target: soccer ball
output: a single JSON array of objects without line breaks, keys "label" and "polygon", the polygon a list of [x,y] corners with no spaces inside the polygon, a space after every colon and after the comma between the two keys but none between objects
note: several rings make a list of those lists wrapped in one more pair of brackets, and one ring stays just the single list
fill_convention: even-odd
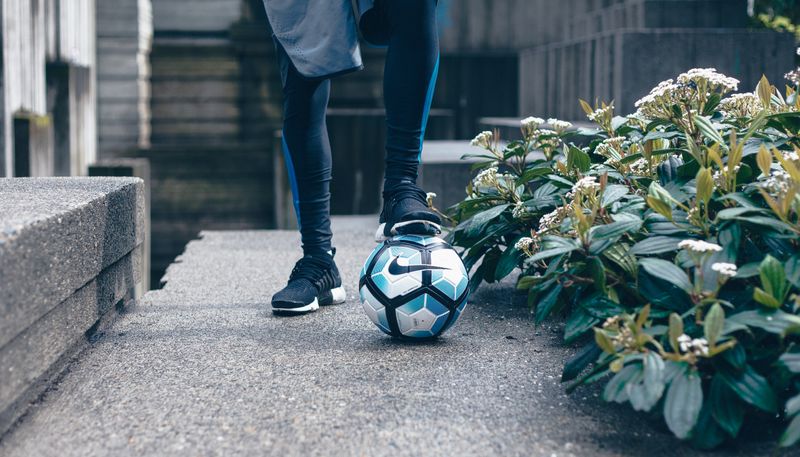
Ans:
[{"label": "soccer ball", "polygon": [[361,271],[359,285],[361,303],[366,313],[379,329],[393,337],[432,338],[440,335],[457,321],[467,304],[469,278],[459,255],[444,241],[436,237],[413,235],[401,235],[386,240],[371,253]]}]

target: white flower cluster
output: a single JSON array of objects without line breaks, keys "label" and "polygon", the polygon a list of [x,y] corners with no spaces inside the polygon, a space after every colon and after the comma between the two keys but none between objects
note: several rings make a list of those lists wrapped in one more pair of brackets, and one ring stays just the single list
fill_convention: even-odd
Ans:
[{"label": "white flower cluster", "polygon": [[573,124],[569,122],[560,120],[555,118],[548,118],[547,122],[554,130],[560,134],[562,134],[573,126]]},{"label": "white flower cluster", "polygon": [[614,104],[612,103],[603,108],[598,108],[592,113],[587,115],[588,119],[593,122],[598,122],[607,116],[613,113],[614,108]]},{"label": "white flower cluster", "polygon": [[691,353],[697,356],[707,356],[709,353],[709,348],[708,341],[704,338],[700,338],[692,339],[689,335],[683,334],[677,338],[681,353]]},{"label": "white flower cluster", "polygon": [[537,117],[528,117],[521,120],[521,129],[524,137],[528,139],[536,135],[539,127],[545,123],[545,120]]},{"label": "white flower cluster", "polygon": [[530,254],[535,248],[536,242],[533,238],[529,237],[523,237],[518,240],[515,244],[515,249],[525,252]]},{"label": "white flower cluster", "polygon": [[600,184],[596,180],[596,176],[585,176],[579,180],[573,185],[572,190],[572,194],[582,193],[586,193],[593,192],[600,189]]},{"label": "white flower cluster", "polygon": [[529,213],[527,206],[522,201],[518,201],[515,205],[512,211],[512,216],[516,219],[524,219]]},{"label": "white flower cluster", "polygon": [[544,138],[540,139],[538,143],[538,147],[543,149],[550,148],[557,148],[561,143],[560,139],[555,131],[547,129],[542,129],[536,132],[538,135],[551,136],[548,138]]},{"label": "white flower cluster", "polygon": [[640,158],[635,161],[629,165],[630,173],[634,175],[643,177],[647,177],[651,176],[651,170],[650,165],[645,158]]},{"label": "white flower cluster", "polygon": [[714,243],[710,243],[702,240],[694,240],[688,239],[681,241],[678,245],[678,247],[694,253],[704,254],[714,252],[718,252],[722,251],[722,247]]},{"label": "white flower cluster", "polygon": [[786,80],[790,81],[792,83],[796,86],[800,85],[800,68],[798,68],[788,73],[784,76]]},{"label": "white flower cluster", "polygon": [[671,116],[670,110],[672,105],[679,104],[699,93],[704,98],[714,92],[725,94],[738,89],[739,80],[729,77],[718,72],[713,68],[695,68],[679,75],[676,80],[669,79],[658,84],[648,95],[637,101],[635,105],[638,110],[637,116],[649,119]]},{"label": "white flower cluster", "polygon": [[785,152],[783,154],[784,159],[787,160],[792,161],[796,161],[794,162],[800,161],[800,156],[796,150],[795,151],[791,151]]},{"label": "white flower cluster", "polygon": [[624,157],[623,145],[628,139],[624,137],[613,137],[603,140],[595,149],[595,153],[608,159],[605,163],[612,166],[616,166],[619,165],[619,161]]},{"label": "white flower cluster", "polygon": [[760,186],[766,190],[770,195],[775,196],[785,195],[788,192],[792,185],[792,180],[790,175],[784,170],[772,170],[770,176],[761,182]]},{"label": "white flower cluster", "polygon": [[712,270],[716,272],[720,275],[726,278],[732,278],[736,276],[738,272],[738,268],[735,264],[723,262],[719,262],[712,264]]},{"label": "white flower cluster", "polygon": [[473,180],[473,187],[495,187],[497,184],[497,174],[498,170],[496,167],[493,167],[482,170]]},{"label": "white flower cluster", "polygon": [[553,229],[558,227],[564,219],[568,212],[569,208],[568,206],[564,207],[559,207],[549,213],[542,216],[539,221],[539,226],[538,231],[542,232]]},{"label": "white flower cluster", "polygon": [[483,131],[476,136],[471,142],[471,145],[477,147],[481,147],[489,149],[491,147],[493,140],[493,133],[490,131]]},{"label": "white flower cluster", "polygon": [[433,207],[433,201],[437,196],[437,194],[433,192],[427,192],[426,195],[426,201],[429,207]]},{"label": "white flower cluster", "polygon": [[738,90],[739,80],[732,78],[720,73],[714,68],[694,68],[678,76],[677,83],[684,85],[693,85],[699,89],[705,89],[706,92],[713,92],[718,90],[724,93]]},{"label": "white flower cluster", "polygon": [[648,95],[638,100],[634,105],[638,110],[636,114],[639,117],[650,119],[664,116],[665,108],[677,103],[680,100],[686,98],[687,93],[686,87],[680,84],[676,84],[672,78],[659,83]]},{"label": "white flower cluster", "polygon": [[734,94],[720,102],[719,107],[720,110],[728,114],[738,118],[749,117],[754,117],[762,111],[763,107],[761,101],[753,92],[747,93]]}]

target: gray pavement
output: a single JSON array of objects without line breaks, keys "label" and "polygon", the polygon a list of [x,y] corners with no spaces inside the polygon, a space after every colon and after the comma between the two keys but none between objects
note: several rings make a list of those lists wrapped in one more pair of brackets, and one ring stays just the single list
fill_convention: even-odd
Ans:
[{"label": "gray pavement", "polygon": [[[269,311],[269,296],[281,287],[298,254],[298,236],[292,232],[211,232],[188,246],[185,254],[168,270],[166,288],[149,293],[138,307],[93,341],[58,382],[0,444],[1,456],[172,455],[475,455],[543,456],[696,455],[627,407],[604,404],[592,388],[567,396],[559,382],[562,361],[575,350],[561,345],[559,323],[535,327],[526,308],[511,303],[513,295],[508,284],[483,287],[466,310],[461,322],[439,341],[422,344],[400,343],[380,333],[362,312],[356,295],[357,273],[372,247],[373,218],[340,218],[335,220],[337,259],[350,295],[348,303],[295,319],[274,317]],[[772,450],[766,445],[737,446],[725,455],[755,455],[754,449]]]}]

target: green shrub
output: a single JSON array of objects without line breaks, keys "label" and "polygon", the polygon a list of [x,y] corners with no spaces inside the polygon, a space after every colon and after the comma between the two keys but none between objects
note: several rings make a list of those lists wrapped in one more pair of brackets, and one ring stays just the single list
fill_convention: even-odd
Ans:
[{"label": "green shrub", "polygon": [[793,88],[782,95],[764,78],[753,93],[731,95],[739,82],[709,69],[695,69],[662,83],[636,104],[639,111],[626,117],[614,116],[614,104],[581,105],[598,129],[575,129],[564,121],[529,118],[522,121],[523,139],[501,147],[493,132],[482,132],[472,143],[481,149],[476,177],[467,188],[468,197],[450,210],[459,224],[448,236],[451,243],[464,248],[463,259],[472,272],[471,287],[499,280],[521,268],[517,287],[526,292],[538,322],[557,313],[566,316],[564,340],[584,346],[564,367],[563,378],[570,390],[592,381],[606,381],[604,399],[629,404],[637,411],[658,412],[677,438],[691,440],[694,446],[710,449],[737,435],[746,416],[788,422],[780,444],[786,447],[800,440],[800,214],[800,100]]}]

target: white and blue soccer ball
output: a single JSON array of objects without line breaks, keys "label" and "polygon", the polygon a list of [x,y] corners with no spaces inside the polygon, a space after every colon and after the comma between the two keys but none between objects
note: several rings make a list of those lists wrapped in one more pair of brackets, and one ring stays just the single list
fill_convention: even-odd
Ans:
[{"label": "white and blue soccer ball", "polygon": [[378,328],[387,334],[398,337],[421,338],[437,337],[456,323],[467,304],[469,277],[460,256],[442,239],[430,236],[404,235],[391,238],[378,245],[368,258],[361,271],[359,285],[361,303],[367,315]]}]

